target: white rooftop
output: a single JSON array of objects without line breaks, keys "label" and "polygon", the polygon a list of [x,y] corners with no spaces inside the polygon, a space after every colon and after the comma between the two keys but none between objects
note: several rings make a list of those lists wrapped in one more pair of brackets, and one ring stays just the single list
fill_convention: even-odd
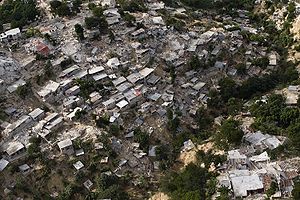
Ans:
[{"label": "white rooftop", "polygon": [[95,74],[103,71],[104,69],[104,67],[100,66],[98,67],[96,67],[90,68],[88,72],[90,73],[88,74]]},{"label": "white rooftop", "polygon": [[83,163],[81,161],[78,161],[72,165],[74,166],[76,170],[79,170],[84,167]]},{"label": "white rooftop", "polygon": [[125,100],[123,100],[119,102],[115,105],[121,109],[127,106],[128,104],[129,103]]},{"label": "white rooftop", "polygon": [[113,68],[115,68],[119,66],[120,64],[119,59],[115,57],[110,59],[109,59],[107,63],[107,66]]},{"label": "white rooftop", "polygon": [[59,144],[57,144],[60,149],[62,149],[66,147],[72,146],[72,142],[71,139],[66,139],[64,140],[57,143]]},{"label": "white rooftop", "polygon": [[12,141],[14,142],[10,142],[8,145],[7,150],[6,148],[6,153],[9,155],[11,155],[15,153],[24,148],[24,145],[21,143],[17,141]]}]

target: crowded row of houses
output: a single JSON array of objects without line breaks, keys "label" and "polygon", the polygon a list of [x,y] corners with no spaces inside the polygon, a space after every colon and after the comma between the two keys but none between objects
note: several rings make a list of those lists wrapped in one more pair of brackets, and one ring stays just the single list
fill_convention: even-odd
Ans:
[{"label": "crowded row of houses", "polygon": [[265,194],[270,188],[273,181],[278,188],[274,194],[272,194],[272,198],[279,198],[290,197],[293,189],[293,179],[298,176],[298,170],[296,166],[293,168],[285,168],[284,163],[289,161],[272,161],[268,153],[278,147],[284,144],[286,137],[272,136],[267,134],[263,134],[260,130],[256,132],[248,132],[244,137],[244,144],[238,149],[231,150],[227,152],[227,162],[219,168],[221,173],[218,179],[220,187],[225,187],[231,190],[235,197],[248,197],[246,196],[264,197]]}]

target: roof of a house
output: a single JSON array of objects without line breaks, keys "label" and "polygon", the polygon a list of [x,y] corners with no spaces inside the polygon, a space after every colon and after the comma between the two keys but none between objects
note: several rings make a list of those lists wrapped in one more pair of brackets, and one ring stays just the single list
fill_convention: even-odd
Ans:
[{"label": "roof of a house", "polygon": [[17,90],[17,88],[26,84],[26,82],[24,80],[20,79],[17,81],[7,88],[7,89],[9,92],[10,93],[11,93]]},{"label": "roof of a house", "polygon": [[155,69],[151,68],[146,67],[140,71],[139,72],[142,78],[145,78],[151,74],[154,70]]},{"label": "roof of a house", "polygon": [[76,170],[79,170],[84,167],[83,163],[81,161],[78,161],[72,165],[74,166]]},{"label": "roof of a house", "polygon": [[246,176],[242,176],[232,177],[231,180],[234,193],[235,196],[239,197],[243,197],[247,196],[247,191],[253,191],[261,189],[265,188],[264,187],[262,182],[257,174],[253,174],[253,175]]},{"label": "roof of a house", "polygon": [[96,67],[94,67],[89,69],[88,72],[88,73],[92,75],[93,74],[95,74],[103,71],[104,69],[104,67],[100,66]]},{"label": "roof of a house", "polygon": [[245,155],[240,153],[239,150],[235,149],[237,150],[234,150],[228,151],[228,159],[245,159],[248,157]]},{"label": "roof of a house", "polygon": [[4,170],[9,163],[10,162],[4,159],[1,159],[0,162],[0,172]]},{"label": "roof of a house", "polygon": [[258,131],[254,133],[250,133],[246,135],[245,136],[245,140],[254,145],[262,144],[260,143],[267,138],[261,131]]},{"label": "roof of a house", "polygon": [[30,168],[28,164],[25,164],[21,165],[18,167],[20,171],[25,171],[30,169]]},{"label": "roof of a house", "polygon": [[34,119],[35,119],[44,113],[44,111],[42,109],[38,108],[36,108],[36,109],[29,113],[29,116]]},{"label": "roof of a house", "polygon": [[25,148],[23,144],[17,141],[13,141],[14,142],[10,142],[8,145],[7,149],[5,151],[9,156],[15,153],[24,148]]},{"label": "roof of a house", "polygon": [[72,142],[71,139],[66,139],[57,143],[58,147],[61,149],[71,146],[72,146]]},{"label": "roof of a house", "polygon": [[119,102],[115,105],[121,109],[127,106],[128,104],[129,103],[125,100],[123,100]]},{"label": "roof of a house", "polygon": [[269,161],[270,159],[270,157],[269,157],[267,152],[266,151],[258,155],[252,156],[250,159],[250,161],[257,162],[262,162]]}]

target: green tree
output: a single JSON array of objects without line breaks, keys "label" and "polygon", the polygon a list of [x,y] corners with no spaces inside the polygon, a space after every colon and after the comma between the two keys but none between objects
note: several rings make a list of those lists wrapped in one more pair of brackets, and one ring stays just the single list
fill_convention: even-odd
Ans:
[{"label": "green tree", "polygon": [[292,194],[295,200],[298,199],[300,199],[300,182],[296,182],[298,183],[295,183],[294,190],[293,188]]},{"label": "green tree", "polygon": [[227,110],[228,114],[233,115],[233,116],[237,114],[240,110],[241,111],[243,104],[242,106],[242,101],[239,99],[233,97],[229,99],[228,100],[228,101],[226,105],[227,106]]},{"label": "green tree", "polygon": [[37,137],[33,137],[29,139],[30,144],[29,147],[27,149],[27,153],[29,157],[29,158],[34,159],[32,158],[36,158],[40,156],[41,151],[40,147],[41,139]]},{"label": "green tree", "polygon": [[227,102],[229,98],[234,97],[236,96],[237,90],[237,85],[233,79],[227,77],[225,78],[224,78],[219,81],[220,91],[221,96],[224,101]]},{"label": "green tree", "polygon": [[266,191],[267,196],[270,197],[275,194],[278,189],[278,184],[276,182],[272,181],[271,184],[270,188]]},{"label": "green tree", "polygon": [[144,132],[140,129],[138,128],[134,130],[134,141],[140,143],[140,146],[143,150],[148,151],[150,139],[149,135],[145,132]]},{"label": "green tree", "polygon": [[243,131],[241,130],[239,126],[239,122],[232,119],[227,119],[229,120],[224,121],[221,127],[220,128],[220,132],[216,134],[216,144],[223,148],[228,149],[229,146],[236,146],[240,145],[243,135]]},{"label": "green tree", "polygon": [[237,74],[242,75],[243,75],[247,74],[247,70],[246,65],[245,63],[240,63],[236,65]]},{"label": "green tree", "polygon": [[79,24],[76,24],[75,27],[75,31],[79,40],[84,40],[84,31],[83,27]]},{"label": "green tree", "polygon": [[205,193],[206,185],[208,174],[207,170],[203,168],[199,167],[194,164],[190,164],[186,166],[186,167],[183,171],[179,172],[171,172],[164,177],[160,180],[162,190],[168,194],[173,198],[171,199],[180,200],[189,198],[194,199],[205,199],[206,194]]},{"label": "green tree", "polygon": [[204,130],[210,127],[211,127],[213,120],[213,119],[208,112],[204,107],[200,107],[197,111],[196,113],[195,120],[196,121],[198,126],[199,126],[200,130]]},{"label": "green tree", "polygon": [[193,55],[190,60],[188,64],[190,67],[191,68],[195,70],[200,69],[198,68],[203,68],[204,66],[204,65],[199,59],[197,55]]},{"label": "green tree", "polygon": [[36,20],[37,16],[40,14],[38,9],[36,5],[36,1],[34,0],[22,1],[24,0],[14,0],[16,1],[10,0],[5,0],[0,6],[0,24],[5,23],[11,23],[11,27],[13,28],[22,27],[27,24],[31,22]]},{"label": "green tree", "polygon": [[298,151],[300,150],[300,145],[299,147],[300,139],[300,120],[299,118],[287,128],[288,135],[294,148]]},{"label": "green tree", "polygon": [[16,93],[23,99],[24,99],[28,96],[31,91],[31,87],[30,83],[26,83],[25,85],[21,86],[20,86],[17,88]]}]

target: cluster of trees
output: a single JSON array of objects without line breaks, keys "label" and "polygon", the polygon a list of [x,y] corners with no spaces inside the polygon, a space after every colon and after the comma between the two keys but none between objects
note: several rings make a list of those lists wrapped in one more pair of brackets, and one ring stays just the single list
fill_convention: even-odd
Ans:
[{"label": "cluster of trees", "polygon": [[80,91],[79,95],[83,97],[85,99],[89,99],[89,95],[93,92],[96,91],[100,93],[102,95],[107,95],[111,92],[109,90],[105,89],[103,85],[99,83],[94,82],[96,81],[86,80],[76,79],[75,82],[79,85],[80,89]]},{"label": "cluster of trees", "polygon": [[42,85],[47,81],[54,77],[54,75],[55,75],[53,71],[51,62],[48,60],[45,65],[44,68],[43,73],[39,75],[35,76],[36,82],[38,85]]},{"label": "cluster of trees", "polygon": [[109,125],[110,121],[109,123],[109,116],[107,115],[102,115],[104,116],[100,116],[98,119],[95,115],[94,117],[97,127],[104,128]]},{"label": "cluster of trees", "polygon": [[[268,34],[264,41],[264,45],[269,47],[269,50],[274,50],[278,52],[281,56],[285,57],[287,54],[287,47],[289,47],[294,44],[293,43],[294,41],[291,33],[290,32],[290,28],[292,27],[292,23],[296,16],[295,11],[295,3],[291,1],[288,5],[287,11],[285,15],[287,19],[283,25],[283,27],[280,31],[276,28],[276,24],[272,21],[269,20],[269,15],[266,13],[254,13],[256,14],[251,13],[249,16],[252,21],[259,27],[263,26],[265,30],[265,34],[266,32]],[[283,3],[287,4],[287,1]]]},{"label": "cluster of trees", "polygon": [[105,34],[103,33],[108,33],[108,24],[104,15],[103,14],[104,9],[100,6],[95,5],[94,3],[90,3],[88,6],[91,11],[92,11],[93,15],[92,17],[87,17],[85,18],[85,22],[86,28],[92,30],[90,29],[95,29],[95,28],[99,29],[100,33]]},{"label": "cluster of trees", "polygon": [[109,175],[101,174],[100,176],[96,177],[96,185],[97,187],[96,192],[91,194],[92,199],[108,199],[123,200],[127,200],[129,199],[129,195],[125,192],[124,193],[123,187],[127,184],[124,182],[119,178],[115,175]]},{"label": "cluster of trees", "polygon": [[173,110],[169,108],[167,110],[167,114],[166,112],[168,120],[167,127],[169,131],[173,134],[175,134],[180,124],[180,119],[179,119],[177,114],[176,113],[174,114]]},{"label": "cluster of trees", "polygon": [[185,29],[185,25],[186,25],[184,21],[173,16],[166,16],[166,17],[165,21],[167,26],[173,26],[175,30],[177,30],[179,32],[183,32]]},{"label": "cluster of trees", "polygon": [[51,2],[50,0],[51,11],[55,14],[61,17],[67,16],[71,16],[75,15],[80,12],[80,7],[82,3],[82,1],[80,0],[74,0],[70,3],[68,3],[65,1],[52,0]]},{"label": "cluster of trees", "polygon": [[75,28],[76,35],[77,33],[77,37],[80,41],[84,40],[84,31],[83,27],[79,24],[77,24],[73,27]]},{"label": "cluster of trees", "polygon": [[216,145],[224,149],[229,149],[229,147],[235,147],[240,145],[244,134],[239,125],[240,125],[239,121],[233,120],[234,119],[229,119],[225,121],[222,124],[218,133],[216,133],[215,138]]},{"label": "cluster of trees", "polygon": [[263,69],[266,69],[269,64],[269,58],[266,56],[259,58],[253,60],[252,63],[254,65],[259,67]]},{"label": "cluster of trees", "polygon": [[206,186],[207,182],[210,177],[210,173],[204,168],[202,168],[194,164],[189,164],[183,171],[179,172],[171,172],[167,175],[161,180],[161,187],[163,191],[170,195],[171,198],[175,200],[193,200],[206,199]]},{"label": "cluster of trees", "polygon": [[21,27],[35,20],[38,15],[39,15],[39,11],[36,5],[36,1],[34,0],[22,1],[24,0],[5,0],[0,6],[0,30],[1,32],[2,24],[6,23],[10,23],[12,28]]},{"label": "cluster of trees", "polygon": [[[178,200],[189,200],[210,199],[213,194],[215,194],[217,181],[216,178],[217,174],[213,173],[208,170],[212,164],[217,165],[227,159],[223,156],[215,155],[211,152],[207,152],[199,151],[196,155],[196,164],[192,163],[186,166],[182,171],[178,172],[170,171],[167,175],[162,178],[160,182],[162,190],[169,195],[171,199]],[[225,190],[222,192],[224,199],[229,199],[228,194],[228,190]],[[201,167],[202,163],[204,163],[205,167]]]},{"label": "cluster of trees", "polygon": [[143,0],[119,0],[119,2],[121,9],[122,12],[126,11],[133,12],[146,12],[147,10],[147,9],[146,5],[145,5]]},{"label": "cluster of trees", "polygon": [[31,88],[31,84],[29,83],[24,84],[26,85],[20,86],[18,87],[16,91],[17,95],[21,98],[24,99],[32,92]]},{"label": "cluster of trees", "polygon": [[252,105],[251,109],[251,113],[255,116],[255,123],[253,124],[253,128],[261,130],[266,133],[271,134],[284,135],[288,137],[290,141],[289,149],[295,153],[299,152],[299,147],[300,137],[299,133],[300,129],[300,111],[299,107],[287,107],[285,103],[285,99],[282,95],[276,94],[271,94],[268,98],[266,103],[261,101],[259,101]]},{"label": "cluster of trees", "polygon": [[294,199],[300,199],[300,184],[299,180],[295,183],[294,188],[292,192],[292,196],[293,194]]},{"label": "cluster of trees", "polygon": [[27,147],[27,152],[29,159],[34,159],[40,156],[41,154],[40,146],[41,140],[41,138],[37,137],[33,137],[29,139],[30,144],[28,148]]},{"label": "cluster of trees", "polygon": [[141,148],[142,149],[147,152],[149,148],[150,140],[149,134],[145,132],[138,128],[137,127],[134,131],[134,141],[139,143]]},{"label": "cluster of trees", "polygon": [[221,114],[228,114],[233,115],[240,111],[241,111],[243,102],[244,100],[248,100],[255,96],[263,94],[275,88],[279,85],[286,85],[298,80],[298,73],[295,68],[296,63],[281,61],[279,69],[270,73],[271,74],[266,74],[260,77],[258,76],[254,76],[239,84],[229,77],[225,77],[219,81],[220,90],[211,90],[209,93],[209,98],[207,103],[209,111],[213,116],[217,116]]},{"label": "cluster of trees", "polygon": [[232,79],[227,77],[222,79],[219,83],[220,87],[220,94],[223,101],[226,102],[233,97],[241,99],[247,100],[256,95],[264,93],[274,89],[277,85],[282,84],[288,84],[298,79],[298,73],[295,68],[296,64],[291,62],[286,62],[282,61],[278,70],[274,71],[269,74],[266,74],[260,77],[256,76],[250,78],[245,81],[239,85]]},{"label": "cluster of trees", "polygon": [[[182,3],[188,6],[198,9],[214,9],[219,10],[224,12],[224,8],[225,9],[227,13],[233,9],[244,9],[249,10],[253,8],[255,1],[253,0],[224,0],[220,1],[206,0],[180,0],[181,2]],[[170,5],[174,5],[175,4],[170,1],[172,0],[165,0],[166,3]]]},{"label": "cluster of trees", "polygon": [[189,61],[188,64],[189,68],[196,70],[199,69],[204,68],[204,69],[208,67],[206,63],[200,60],[198,56],[197,55],[193,55]]},{"label": "cluster of trees", "polygon": [[91,92],[96,91],[94,90],[98,89],[98,87],[102,87],[103,89],[103,87],[101,84],[100,86],[98,85],[96,86],[95,82],[93,81],[77,79],[76,81],[75,79],[76,84],[78,84],[80,88],[80,96],[81,96],[86,99],[88,99]]}]

